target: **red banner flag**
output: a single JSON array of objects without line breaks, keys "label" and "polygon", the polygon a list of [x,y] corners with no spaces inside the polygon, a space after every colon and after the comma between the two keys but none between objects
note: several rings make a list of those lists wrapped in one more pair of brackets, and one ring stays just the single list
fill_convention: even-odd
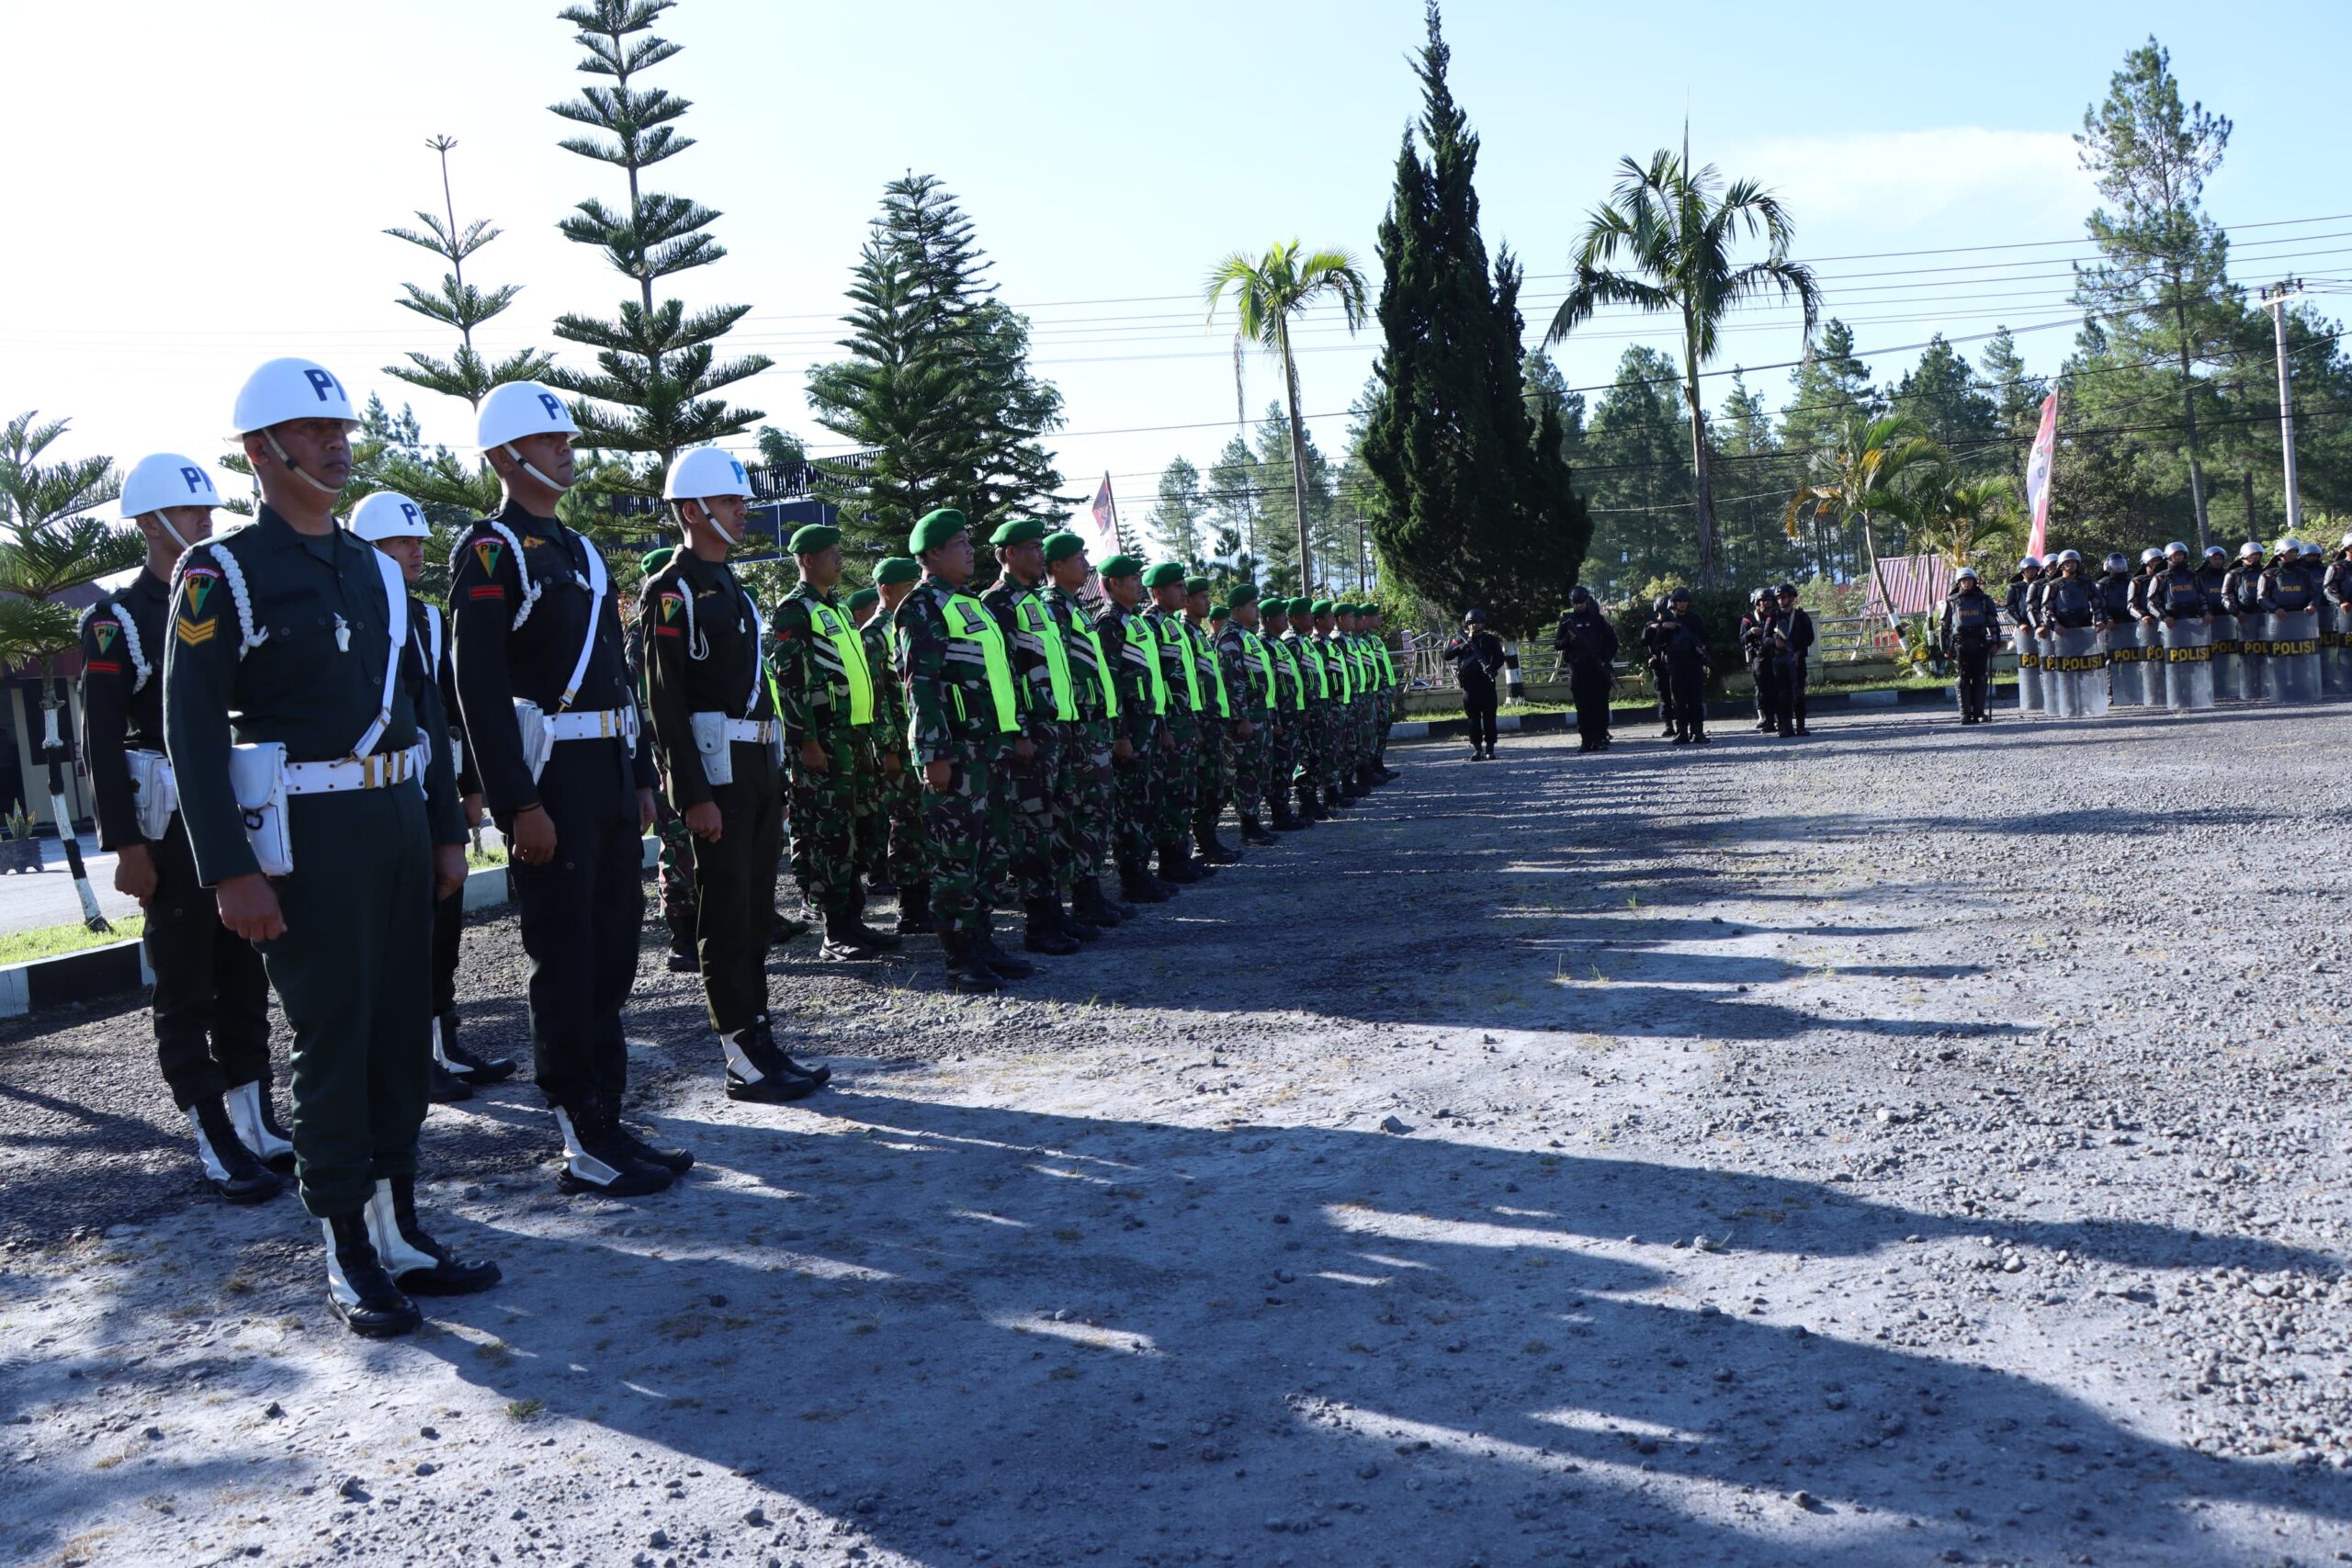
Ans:
[{"label": "red banner flag", "polygon": [[2042,405],[2038,433],[2032,446],[2026,474],[2026,494],[2031,516],[2030,535],[2026,553],[2040,558],[2046,551],[2046,531],[2050,507],[2059,394],[2053,389]]},{"label": "red banner flag", "polygon": [[1105,542],[1115,547],[1117,536],[1115,506],[1110,475],[1106,472],[1091,505],[1091,513],[1096,525]]}]

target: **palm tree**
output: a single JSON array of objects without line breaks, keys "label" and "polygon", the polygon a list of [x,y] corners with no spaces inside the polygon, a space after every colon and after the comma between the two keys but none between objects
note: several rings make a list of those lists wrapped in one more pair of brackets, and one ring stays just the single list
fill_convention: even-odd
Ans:
[{"label": "palm tree", "polygon": [[[1750,180],[1724,184],[1713,165],[1690,170],[1687,130],[1683,154],[1659,149],[1646,168],[1626,157],[1611,199],[1591,214],[1575,256],[1575,284],[1555,314],[1545,343],[1558,343],[1605,303],[1632,305],[1645,311],[1679,314],[1682,326],[1683,389],[1691,426],[1701,586],[1718,586],[1720,557],[1699,379],[1702,369],[1716,354],[1722,320],[1737,305],[1770,293],[1798,300],[1808,345],[1817,321],[1818,293],[1811,268],[1788,257],[1792,225],[1775,197]],[[1735,266],[1730,254],[1737,240],[1760,233],[1768,243],[1765,258]]]},{"label": "palm tree", "polygon": [[1917,514],[1910,522],[1910,538],[1915,547],[1922,546],[1945,558],[1955,569],[1987,552],[1996,541],[2014,536],[2017,519],[2013,509],[2014,485],[2006,475],[1973,479],[1947,465],[1929,475],[1916,493]]},{"label": "palm tree", "polygon": [[1309,531],[1302,412],[1291,334],[1293,315],[1323,296],[1336,298],[1351,333],[1362,325],[1367,315],[1365,281],[1352,255],[1343,250],[1329,249],[1304,254],[1296,241],[1274,243],[1259,261],[1237,251],[1213,268],[1204,290],[1211,321],[1228,291],[1234,296],[1238,332],[1278,355],[1282,365],[1289,409],[1289,428],[1301,588],[1311,592]]},{"label": "palm tree", "polygon": [[65,797],[62,765],[65,751],[58,716],[65,696],[55,665],[56,655],[78,646],[78,614],[53,600],[57,595],[103,577],[140,566],[146,555],[142,537],[91,514],[120,493],[110,458],[103,456],[44,466],[39,457],[67,428],[67,421],[39,423],[30,411],[0,427],[0,661],[18,668],[40,662],[44,677],[42,755],[46,763],[51,811],[89,931],[108,931],[88,879]]},{"label": "palm tree", "polygon": [[1890,628],[1900,630],[1880,567],[1872,522],[1887,516],[1917,527],[1923,513],[1916,491],[1947,464],[1947,456],[1914,415],[1894,414],[1873,417],[1858,409],[1847,412],[1830,446],[1809,454],[1807,481],[1799,487],[1784,510],[1783,525],[1787,536],[1795,538],[1801,518],[1809,509],[1816,519],[1859,523],[1874,584],[1887,608]]}]

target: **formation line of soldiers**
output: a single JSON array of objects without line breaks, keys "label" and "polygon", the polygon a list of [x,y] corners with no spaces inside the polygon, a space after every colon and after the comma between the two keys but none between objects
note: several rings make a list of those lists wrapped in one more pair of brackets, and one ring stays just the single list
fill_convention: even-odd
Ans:
[{"label": "formation line of soldiers", "polygon": [[[620,1014],[637,972],[643,837],[669,802],[685,839],[686,924],[730,1099],[772,1104],[816,1093],[830,1071],[794,1061],[776,1040],[764,975],[785,846],[833,959],[854,963],[933,930],[956,990],[984,993],[1035,971],[992,940],[989,913],[1020,899],[1030,952],[1063,955],[1240,855],[1217,837],[1228,805],[1248,844],[1329,818],[1396,775],[1383,761],[1399,685],[1373,605],[1232,593],[1213,611],[1207,581],[1118,555],[1091,569],[1080,538],[1019,521],[993,532],[1002,573],[976,598],[974,542],[960,513],[936,511],[844,602],[838,532],[817,525],[792,537],[800,583],[765,615],[728,564],[745,536],[751,489],[742,465],[714,448],[682,453],[663,479],[681,544],[650,564],[637,615],[637,661],[599,549],[555,515],[574,478],[573,420],[560,398],[535,382],[501,385],[478,408],[476,439],[505,497],[453,544],[448,613],[413,596],[429,529],[417,502],[379,491],[336,520],[358,416],[341,380],[315,361],[284,357],[259,366],[237,394],[232,418],[260,495],[251,525],[214,536],[218,495],[203,466],[169,452],[144,458],[125,478],[121,508],[147,540],[144,570],[83,616],[83,699],[102,845],[118,852],[118,886],[144,906],[159,1064],[212,1185],[232,1202],[268,1199],[288,1169],[322,1235],[331,1309],[356,1334],[398,1336],[420,1324],[414,1296],[490,1289],[499,1269],[462,1258],[433,1236],[416,1210],[418,1134],[427,1104],[514,1071],[458,1043],[455,991],[468,830],[485,809],[503,837],[528,976],[532,1076],[554,1115],[563,1191],[624,1198],[662,1190],[695,1163],[621,1119],[628,1063]],[[292,1032],[287,1125],[274,1110],[266,1000],[276,990]],[[899,891],[897,931],[868,926],[865,897],[878,884]]]}]

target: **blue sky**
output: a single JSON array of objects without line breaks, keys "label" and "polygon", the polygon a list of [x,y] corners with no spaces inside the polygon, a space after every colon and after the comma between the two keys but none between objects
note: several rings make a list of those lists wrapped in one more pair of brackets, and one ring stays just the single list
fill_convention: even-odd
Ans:
[{"label": "blue sky", "polygon": [[[752,303],[733,343],[778,363],[736,394],[824,448],[799,397],[807,366],[832,355],[842,287],[884,182],[910,167],[942,175],[976,220],[1005,299],[1035,319],[1037,365],[1067,395],[1069,430],[1056,445],[1074,492],[1110,472],[1132,518],[1172,455],[1206,462],[1232,428],[1230,331],[1204,325],[1198,288],[1219,254],[1292,237],[1357,250],[1368,270],[1401,130],[1419,102],[1405,57],[1422,32],[1419,0],[1137,6],[904,3],[845,7],[685,0],[662,26],[686,51],[651,78],[697,103],[683,127],[702,144],[662,168],[670,187],[719,208],[726,262],[673,281],[689,304]],[[544,107],[574,90],[576,52],[550,2],[408,0],[394,9],[252,0],[232,7],[44,7],[12,20],[16,84],[6,104],[20,222],[0,259],[16,309],[0,331],[0,408],[74,416],[74,450],[219,452],[236,382],[262,356],[303,352],[417,410],[430,439],[467,441],[466,411],[377,373],[405,347],[447,352],[437,328],[393,304],[401,279],[430,280],[429,257],[379,233],[439,197],[427,134],[452,133],[459,217],[492,216],[508,231],[474,263],[479,281],[526,285],[490,346],[560,345],[547,324],[560,310],[609,311],[621,282],[552,227],[577,199],[618,197],[618,175],[554,146],[567,128]],[[1526,258],[1531,333],[1548,316],[1575,233],[1620,159],[1677,140],[1687,103],[1698,156],[1774,186],[1864,348],[2064,318],[2064,271],[2092,198],[2067,140],[2129,48],[2156,32],[2189,94],[2237,121],[2210,208],[2243,243],[2241,277],[2288,269],[2345,276],[2352,219],[2296,224],[2350,212],[2335,78],[2352,39],[2352,6],[2281,5],[2261,17],[2210,5],[1755,6],[1600,6],[1457,0],[1446,12],[1455,91],[1485,141],[1479,176],[1487,237]],[[1373,344],[1314,324],[1301,369],[1310,415],[1344,412],[1370,368]],[[1671,342],[1661,322],[1606,318],[1557,355],[1572,385],[1605,382],[1627,341]],[[1766,310],[1729,335],[1725,363],[1788,360],[1800,349],[1792,318]],[[2063,326],[2021,338],[2037,366],[2054,365],[2070,335]],[[1253,417],[1278,388],[1269,365],[1253,358],[1247,389]],[[2053,241],[2041,248],[1860,260],[1832,258]],[[1322,417],[1313,428],[1334,449],[1345,421]],[[1784,372],[1750,378],[1777,397]]]}]

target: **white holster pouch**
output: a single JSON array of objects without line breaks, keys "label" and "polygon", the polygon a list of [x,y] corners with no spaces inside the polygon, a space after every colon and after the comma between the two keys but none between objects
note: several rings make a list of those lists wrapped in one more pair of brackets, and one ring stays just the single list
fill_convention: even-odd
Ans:
[{"label": "white holster pouch", "polygon": [[130,787],[134,795],[137,820],[141,837],[152,841],[163,839],[168,831],[170,821],[178,807],[175,773],[166,756],[161,752],[130,749],[125,754]]},{"label": "white holster pouch", "polygon": [[232,745],[229,762],[231,788],[243,817],[246,835],[262,874],[272,876],[288,875],[293,869],[287,803],[286,746],[279,741]]},{"label": "white holster pouch", "polygon": [[729,720],[724,713],[713,711],[690,714],[689,719],[693,739],[707,783],[714,786],[730,784],[732,780],[731,741],[728,732]]},{"label": "white holster pouch", "polygon": [[523,757],[533,783],[537,784],[552,754],[555,737],[544,712],[537,703],[526,698],[515,698],[514,704]]}]

